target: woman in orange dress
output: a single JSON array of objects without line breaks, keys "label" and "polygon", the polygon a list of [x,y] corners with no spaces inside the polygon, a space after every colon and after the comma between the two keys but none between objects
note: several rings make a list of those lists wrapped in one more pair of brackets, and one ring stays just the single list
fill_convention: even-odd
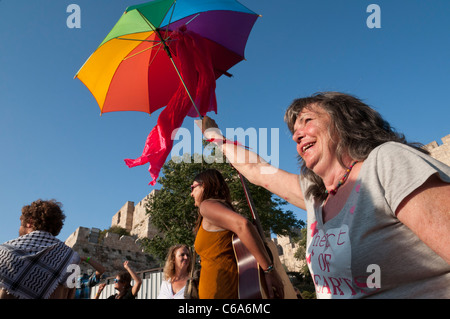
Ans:
[{"label": "woman in orange dress", "polygon": [[273,266],[262,241],[254,226],[244,217],[235,212],[231,203],[230,191],[221,173],[216,170],[210,169],[197,175],[191,187],[191,195],[194,199],[196,205],[199,209],[199,218],[197,224],[197,234],[195,242],[195,248],[201,259],[201,272],[199,284],[199,299],[238,299],[238,276],[237,265],[232,244],[233,232],[237,235],[264,271],[267,287],[273,287],[267,290],[270,298],[274,298],[274,290],[278,293],[278,297],[282,298],[283,288],[281,280],[278,274],[272,270]]}]

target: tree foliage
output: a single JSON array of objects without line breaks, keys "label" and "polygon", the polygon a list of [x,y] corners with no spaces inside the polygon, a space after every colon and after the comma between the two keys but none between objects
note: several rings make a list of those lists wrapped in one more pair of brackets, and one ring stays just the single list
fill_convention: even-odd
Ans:
[{"label": "tree foliage", "polygon": [[114,225],[109,228],[110,229],[105,229],[99,233],[99,241],[103,240],[108,232],[111,233],[117,234],[120,236],[118,237],[125,236],[130,236],[130,233],[125,229],[120,226],[116,225]]},{"label": "tree foliage", "polygon": [[302,227],[300,237],[295,238],[294,242],[298,244],[299,246],[296,252],[295,251],[294,257],[300,261],[303,265],[299,273],[302,275],[303,279],[301,283],[298,287],[302,293],[302,297],[305,299],[314,299],[316,298],[314,282],[313,282],[312,278],[306,259],[307,235],[307,229]]},{"label": "tree foliage", "polygon": [[[161,176],[158,180],[162,187],[154,198],[149,201],[146,208],[152,223],[158,230],[160,234],[150,239],[142,240],[142,244],[147,252],[157,256],[161,261],[165,259],[168,248],[172,245],[181,243],[192,246],[195,239],[194,228],[198,215],[198,211],[191,196],[190,186],[197,174],[209,168],[219,169],[227,182],[230,189],[233,204],[237,212],[252,220],[251,214],[238,173],[225,159],[222,154],[216,156],[212,155],[205,158],[198,154],[190,155],[186,154],[181,158],[174,158],[163,166]],[[274,233],[274,234],[295,236],[294,228],[300,228],[304,226],[304,222],[297,219],[291,210],[284,211],[282,207],[288,203],[277,197],[261,187],[247,183],[263,228],[266,234]]]}]

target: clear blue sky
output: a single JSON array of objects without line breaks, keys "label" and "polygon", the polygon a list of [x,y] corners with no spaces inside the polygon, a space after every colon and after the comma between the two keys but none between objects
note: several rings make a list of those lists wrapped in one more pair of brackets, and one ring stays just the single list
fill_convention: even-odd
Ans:
[{"label": "clear blue sky", "polygon": [[[59,238],[64,240],[79,226],[105,228],[110,226],[112,216],[128,201],[138,202],[154,188],[148,185],[150,178],[147,165],[129,169],[123,162],[123,158],[135,158],[140,155],[147,135],[156,123],[158,113],[152,114],[129,112],[100,114],[99,107],[85,86],[73,76],[118,20],[126,7],[143,1],[95,0],[0,0],[0,243],[17,237],[21,207],[39,198],[55,198],[63,203],[67,219]],[[450,133],[450,105],[448,101],[450,78],[450,2],[446,0],[425,1],[421,0],[309,0],[241,0],[243,4],[261,15],[250,36],[246,51],[246,60],[232,68],[233,78],[220,78],[217,83],[218,115],[212,115],[222,128],[279,128],[279,167],[290,172],[298,172],[295,146],[283,121],[284,111],[293,99],[320,91],[333,90],[355,94],[375,108],[399,131],[403,132],[411,140],[426,144]],[[73,2],[81,7],[81,29],[71,29],[66,26],[67,8]],[[366,24],[368,4],[377,3],[381,10],[381,28],[371,30]],[[183,126],[194,132],[193,120],[188,117]],[[304,213],[297,209],[298,218],[305,219]]]}]

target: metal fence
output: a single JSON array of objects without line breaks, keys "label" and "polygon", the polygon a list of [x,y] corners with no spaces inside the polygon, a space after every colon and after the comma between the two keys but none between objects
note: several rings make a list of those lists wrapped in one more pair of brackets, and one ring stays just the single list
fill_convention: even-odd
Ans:
[{"label": "metal fence", "polygon": [[[136,299],[157,299],[163,279],[163,268],[159,268],[137,273],[142,279],[142,284],[137,296]],[[106,278],[106,284],[107,284],[101,293],[99,299],[105,299],[118,292],[114,289],[114,277],[110,277]],[[91,299],[95,298],[96,294],[98,290],[98,285],[97,285],[91,289],[90,295]],[[134,280],[132,280],[131,284],[134,285]]]}]

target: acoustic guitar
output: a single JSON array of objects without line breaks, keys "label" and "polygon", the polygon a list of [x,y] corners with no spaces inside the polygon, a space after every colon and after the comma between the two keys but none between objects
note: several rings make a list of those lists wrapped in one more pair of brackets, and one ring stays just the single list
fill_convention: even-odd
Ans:
[{"label": "acoustic guitar", "polygon": [[239,299],[266,299],[266,291],[263,274],[261,272],[259,265],[253,255],[248,250],[235,233],[232,239],[233,248],[237,262],[238,273],[239,275],[238,293]]},{"label": "acoustic guitar", "polygon": [[[267,299],[268,296],[263,273],[254,257],[243,244],[235,233],[233,236],[233,246],[238,266],[239,280],[239,299]],[[284,292],[284,299],[298,299],[299,297],[295,291],[283,266],[281,263],[276,246],[271,240],[267,240],[261,225],[253,200],[249,191],[247,181],[243,175],[238,172],[253,219],[253,223],[265,245],[267,251],[273,263],[274,269],[278,274],[283,282]]]}]

